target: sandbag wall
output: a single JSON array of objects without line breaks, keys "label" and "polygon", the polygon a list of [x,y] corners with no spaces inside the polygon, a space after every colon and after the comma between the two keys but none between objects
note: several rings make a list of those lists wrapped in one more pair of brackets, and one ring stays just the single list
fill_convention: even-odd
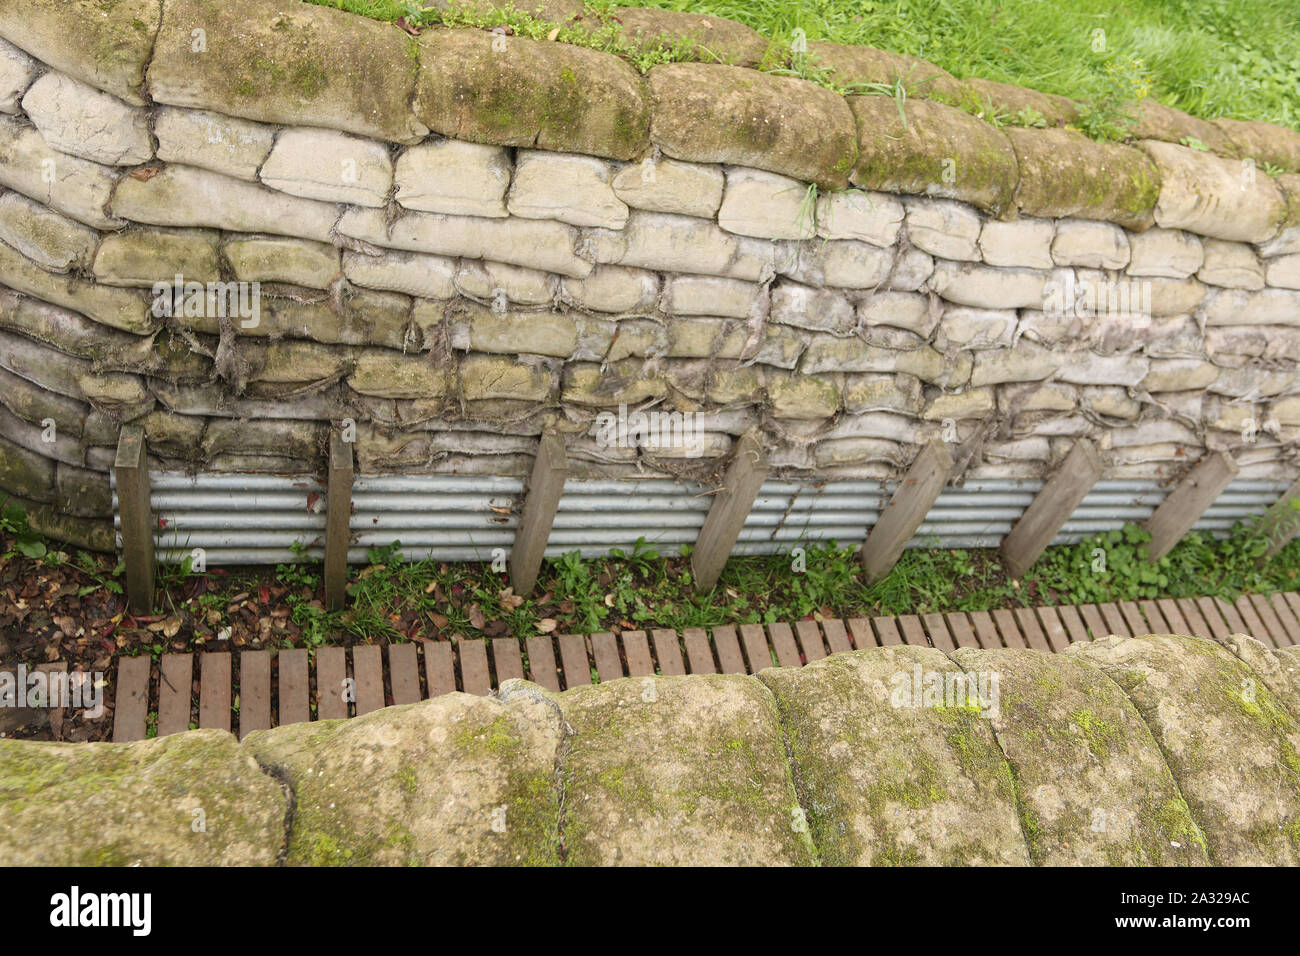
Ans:
[{"label": "sandbag wall", "polygon": [[[122,423],[143,424],[155,469],[295,473],[319,470],[330,423],[355,422],[357,469],[366,472],[526,475],[543,431],[563,432],[575,476],[717,478],[741,433],[758,428],[777,477],[892,479],[924,443],[937,437],[960,447],[961,477],[1044,478],[1080,435],[1102,448],[1111,478],[1174,479],[1208,449],[1233,453],[1245,479],[1293,480],[1300,411],[1300,133],[1262,123],[1201,120],[1146,103],[1132,144],[1099,144],[1068,128],[1074,105],[1030,90],[952,78],[931,65],[875,50],[813,43],[810,52],[840,85],[909,79],[912,96],[841,95],[821,84],[755,69],[766,41],[739,25],[716,20],[724,62],[669,62],[641,74],[622,59],[593,49],[442,27],[410,37],[396,26],[289,0],[120,0],[0,0],[0,491],[24,503],[38,529],[100,551],[113,549],[109,472]],[[623,406],[694,414],[685,442],[603,441],[596,416]],[[970,111],[970,97],[1036,111],[1047,128],[992,125]]]}]

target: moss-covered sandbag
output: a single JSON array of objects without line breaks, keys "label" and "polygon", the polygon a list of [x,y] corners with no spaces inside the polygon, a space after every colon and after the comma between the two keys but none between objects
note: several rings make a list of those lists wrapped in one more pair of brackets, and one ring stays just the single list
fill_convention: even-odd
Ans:
[{"label": "moss-covered sandbag", "polygon": [[539,695],[516,695],[507,702],[457,693],[402,707],[387,708],[358,719],[295,724],[250,734],[243,742],[265,768],[284,779],[296,794],[296,808],[286,862],[301,865],[549,865],[558,863],[560,803],[555,774],[556,751],[562,736],[558,710]]},{"label": "moss-covered sandbag", "polygon": [[648,73],[652,99],[651,141],[670,157],[684,161],[729,163],[765,170],[833,189],[846,187],[858,153],[855,120],[844,99],[829,90],[804,80],[716,64],[673,63],[655,67]]},{"label": "moss-covered sandbag", "polygon": [[1150,728],[1206,840],[1211,862],[1222,865],[1294,865],[1300,862],[1300,758],[1291,739],[1296,730],[1296,720],[1256,672],[1219,644],[1202,638],[1167,635],[1150,635],[1131,639],[1110,637],[1100,641],[1070,644],[1065,653],[1101,669],[1124,689]]},{"label": "moss-covered sandbag", "polygon": [[416,143],[429,132],[412,114],[410,106],[418,66],[415,42],[397,27],[325,7],[272,0],[167,0],[147,79],[149,93],[156,102],[202,109],[218,108],[231,115],[268,122],[332,128],[407,144]]},{"label": "moss-covered sandbag", "polygon": [[1136,231],[1144,230],[1154,223],[1153,214],[1162,184],[1155,166],[1140,150],[1117,144],[1096,142],[1068,129],[1005,129],[1019,165],[1019,181],[1014,199],[1022,215],[1057,218],[1076,217],[1114,222]]},{"label": "moss-covered sandbag", "polygon": [[647,47],[689,45],[693,58],[702,62],[714,62],[746,67],[757,67],[763,62],[771,44],[769,40],[751,28],[732,20],[700,13],[632,7],[615,7],[609,15],[619,24],[624,39]]},{"label": "moss-covered sandbag", "polygon": [[979,115],[991,122],[999,117],[1005,123],[1016,126],[1033,126],[1037,121],[1052,126],[1076,122],[1080,114],[1077,105],[1067,97],[1045,93],[1016,85],[969,77],[964,81],[976,97]]},{"label": "moss-covered sandbag", "polygon": [[1141,101],[1133,112],[1137,121],[1132,130],[1132,138],[1157,140],[1197,148],[1196,143],[1219,155],[1234,156],[1237,149],[1224,131],[1212,123],[1149,99]]},{"label": "moss-covered sandbag", "polygon": [[220,866],[275,865],[283,843],[289,800],[281,785],[261,771],[250,753],[226,732],[206,730],[127,744],[73,744],[0,740],[0,863],[7,866],[165,866],[169,865]]},{"label": "moss-covered sandbag", "polygon": [[1220,129],[1231,142],[1241,157],[1254,159],[1259,164],[1267,163],[1286,171],[1300,173],[1300,132],[1286,127],[1262,122],[1220,118],[1212,121],[1214,126]]},{"label": "moss-covered sandbag", "polygon": [[996,128],[954,107],[922,100],[910,101],[903,107],[890,96],[852,96],[848,100],[859,125],[859,156],[852,175],[853,184],[879,191],[929,195],[962,200],[996,213],[1011,206],[1017,179],[1016,156],[1004,135]]},{"label": "moss-covered sandbag", "polygon": [[471,142],[582,153],[622,160],[637,158],[648,146],[649,117],[641,79],[633,68],[616,56],[586,48],[515,37],[498,36],[483,31],[438,29],[424,32],[418,40],[419,74],[413,108],[420,121],[436,132]]},{"label": "moss-covered sandbag", "polygon": [[[807,865],[815,861],[807,824],[790,780],[775,702],[761,682],[737,674],[619,680],[554,696],[573,732],[564,745],[564,836],[567,862],[578,865]],[[507,685],[507,701],[533,686],[518,682]]]},{"label": "moss-covered sandbag", "polygon": [[989,720],[1012,770],[1025,835],[1034,863],[1044,865],[1204,865],[1208,862],[1204,841],[1145,721],[1117,684],[1098,670],[1066,656],[1021,649],[982,650],[962,648],[952,658],[971,675],[998,674],[999,703]]},{"label": "moss-covered sandbag", "polygon": [[851,93],[865,93],[870,88],[901,86],[909,98],[932,99],[952,105],[974,105],[973,91],[942,68],[923,59],[905,54],[862,46],[842,44],[828,41],[808,42],[808,63],[813,70],[819,71],[833,84]]},{"label": "moss-covered sandbag", "polygon": [[823,863],[847,865],[951,865],[1026,864],[1031,861],[1018,817],[1011,771],[977,702],[941,693],[937,703],[925,695],[936,684],[956,690],[963,672],[939,650],[898,645],[837,655],[802,667],[764,670],[758,677],[776,694],[801,805],[807,813],[811,833]]}]

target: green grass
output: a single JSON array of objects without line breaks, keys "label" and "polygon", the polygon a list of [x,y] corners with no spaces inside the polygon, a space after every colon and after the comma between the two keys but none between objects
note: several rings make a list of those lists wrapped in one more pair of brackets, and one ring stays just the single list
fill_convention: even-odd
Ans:
[{"label": "green grass", "polygon": [[[1300,129],[1300,97],[1296,93],[1300,64],[1300,5],[1291,0],[1085,0],[756,0],[647,0],[643,6],[718,15],[744,23],[787,46],[800,29],[807,38],[868,45],[924,57],[962,78],[977,77],[1016,84],[1089,102],[1105,100],[1114,85],[1107,66],[1134,62],[1155,100],[1205,118],[1221,116],[1268,121]],[[378,19],[392,20],[405,14],[404,5],[390,0],[308,0]],[[1104,31],[1104,50],[1095,50],[1097,31]]]}]

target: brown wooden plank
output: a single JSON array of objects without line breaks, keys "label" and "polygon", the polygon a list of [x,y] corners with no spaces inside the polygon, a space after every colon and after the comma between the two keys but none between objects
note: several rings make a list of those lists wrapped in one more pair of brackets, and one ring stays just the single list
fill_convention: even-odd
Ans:
[{"label": "brown wooden plank", "polygon": [[[496,677],[496,681],[498,688],[505,681],[511,679],[523,679],[524,673],[519,643],[517,639],[510,637],[500,637],[491,640],[492,654]],[[614,653],[617,657],[617,648]]]},{"label": "brown wooden plank", "polygon": [[771,644],[776,653],[779,665],[783,667],[799,667],[802,663],[799,650],[791,629],[786,623],[775,623],[768,626],[768,632]]},{"label": "brown wooden plank", "polygon": [[821,633],[816,621],[800,620],[795,626],[798,642],[802,651],[805,664],[822,659],[827,656]]},{"label": "brown wooden plank", "polygon": [[1187,632],[1188,636],[1198,636],[1208,638],[1212,637],[1212,632],[1201,611],[1196,601],[1192,599],[1177,599],[1175,602],[1178,608],[1182,612],[1188,628]]},{"label": "brown wooden plank", "polygon": [[1284,592],[1281,596],[1286,605],[1291,609],[1292,615],[1298,620],[1300,620],[1300,595],[1295,592]]},{"label": "brown wooden plank", "polygon": [[860,650],[866,648],[879,646],[873,629],[870,620],[864,617],[850,619],[847,623],[855,648]]},{"label": "brown wooden plank", "polygon": [[686,671],[676,631],[667,629],[652,629],[651,635],[660,674],[667,676],[685,675]]},{"label": "brown wooden plank", "polygon": [[737,443],[735,455],[712,502],[691,554],[691,568],[697,592],[706,592],[714,587],[742,529],[769,469],[767,458],[761,438],[756,429],[743,435]]},{"label": "brown wooden plank", "polygon": [[636,677],[646,677],[655,675],[655,667],[653,658],[650,652],[648,639],[645,631],[626,631],[621,634],[622,643],[627,662],[629,676]]},{"label": "brown wooden plank", "polygon": [[491,692],[491,685],[486,642],[482,639],[457,638],[456,649],[459,658],[462,688],[466,693],[487,697]]},{"label": "brown wooden plank", "polygon": [[1129,600],[1117,604],[1121,615],[1129,629],[1130,635],[1135,636],[1150,633],[1150,629],[1137,605]]},{"label": "brown wooden plank", "polygon": [[823,631],[831,653],[838,653],[847,652],[853,650],[844,622],[837,619],[828,619],[821,622]]},{"label": "brown wooden plank", "polygon": [[[446,641],[424,642],[423,647],[428,695],[430,699],[457,691],[455,672],[455,656],[451,643]],[[558,691],[558,686],[552,686],[534,675],[533,681],[549,689]]]},{"label": "brown wooden plank", "polygon": [[[1274,647],[1285,647],[1290,643],[1290,639],[1276,613],[1265,597],[1258,594],[1252,594],[1248,598]],[[1261,642],[1268,644],[1270,640],[1260,637]]]},{"label": "brown wooden plank", "polygon": [[564,679],[565,690],[592,684],[591,665],[589,660],[585,636],[577,634],[563,634],[558,636],[558,642]]},{"label": "brown wooden plank", "polygon": [[357,645],[352,648],[352,657],[355,697],[355,714],[359,716],[381,709],[385,704],[382,659],[382,649],[377,645]]},{"label": "brown wooden plank", "polygon": [[717,672],[707,632],[700,628],[686,628],[683,632],[683,639],[691,674],[711,674]]},{"label": "brown wooden plank", "polygon": [[323,572],[323,585],[327,610],[341,610],[346,602],[347,556],[351,541],[350,525],[352,508],[351,504],[354,475],[353,444],[345,441],[338,429],[331,429],[327,461],[326,530]]},{"label": "brown wooden plank", "polygon": [[870,531],[861,551],[865,580],[870,584],[884,578],[892,569],[930,510],[946,484],[954,468],[953,458],[945,443],[933,439],[918,454]]},{"label": "brown wooden plank", "polygon": [[966,614],[959,612],[951,612],[944,615],[950,633],[957,647],[966,647],[979,648],[979,642],[973,630],[969,619]]},{"label": "brown wooden plank", "polygon": [[922,620],[929,635],[930,641],[933,646],[946,652],[956,650],[956,645],[946,625],[942,614],[931,613],[922,615]]},{"label": "brown wooden plank", "polygon": [[542,435],[526,489],[521,512],[509,558],[510,578],[515,594],[526,595],[532,590],[539,572],[567,475],[567,455],[562,437],[553,432]]},{"label": "brown wooden plank", "polygon": [[596,666],[598,679],[602,682],[617,680],[624,676],[622,663],[618,647],[617,640],[611,632],[597,632],[590,636],[591,647]]},{"label": "brown wooden plank", "polygon": [[1117,605],[1112,602],[1098,603],[1098,609],[1110,633],[1123,637],[1132,637],[1125,620]]},{"label": "brown wooden plank", "polygon": [[1246,625],[1234,606],[1216,596],[1213,600],[1223,616],[1226,623],[1233,633],[1248,633]]},{"label": "brown wooden plank", "polygon": [[729,625],[716,627],[712,631],[713,641],[716,649],[720,667],[721,673],[743,674],[747,672],[743,656],[735,627]]},{"label": "brown wooden plank", "polygon": [[1062,651],[1069,644],[1069,639],[1055,608],[1040,606],[1035,610],[1050,648],[1056,652]]},{"label": "brown wooden plank", "polygon": [[346,650],[340,646],[319,647],[316,651],[317,719],[338,719],[348,717],[348,705],[344,698],[344,683],[347,677]]},{"label": "brown wooden plank", "polygon": [[1020,579],[1038,559],[1103,474],[1104,464],[1093,443],[1085,438],[1080,438],[1073,445],[1059,467],[1038,493],[1000,544],[999,550],[1013,579]]},{"label": "brown wooden plank", "polygon": [[151,658],[148,654],[135,657],[123,657],[118,659],[115,700],[113,742],[127,742],[145,739],[149,699]]},{"label": "brown wooden plank", "polygon": [[271,666],[270,652],[265,650],[245,650],[240,653],[239,719],[238,734],[241,739],[252,731],[269,729],[271,725]]},{"label": "brown wooden plank", "polygon": [[1244,632],[1267,646],[1276,646],[1271,635],[1246,595],[1240,595],[1234,605],[1245,626]]},{"label": "brown wooden plank", "polygon": [[1145,619],[1150,633],[1172,633],[1167,622],[1155,601],[1151,600],[1143,600],[1137,603]]},{"label": "brown wooden plank", "polygon": [[[155,553],[154,531],[156,526],[151,507],[151,490],[144,430],[140,424],[124,424],[120,429],[114,467],[128,606],[134,615],[151,615],[154,595]],[[135,679],[137,672],[128,669]]]},{"label": "brown wooden plank", "polygon": [[1013,612],[1021,633],[1030,648],[1046,652],[1051,652],[1052,648],[1045,635],[1033,608],[1015,608]]},{"label": "brown wooden plank", "polygon": [[908,614],[898,616],[899,627],[905,643],[912,646],[925,647],[930,646],[919,616]]},{"label": "brown wooden plank", "polygon": [[1085,642],[1089,640],[1087,627],[1077,607],[1067,605],[1056,608],[1057,613],[1060,617],[1068,638],[1070,642]]},{"label": "brown wooden plank", "polygon": [[200,673],[199,728],[231,731],[231,654],[227,652],[209,652],[200,655],[199,667]]},{"label": "brown wooden plank", "polygon": [[525,645],[527,650],[529,670],[529,680],[553,692],[559,692],[561,688],[552,639],[550,635],[536,635],[526,639]]},{"label": "brown wooden plank", "polygon": [[166,654],[161,657],[157,734],[160,738],[189,730],[192,708],[193,684],[193,654]]},{"label": "brown wooden plank", "polygon": [[872,618],[872,624],[879,638],[881,646],[900,645],[904,643],[902,636],[899,632],[897,618],[893,617],[878,616]]},{"label": "brown wooden plank", "polygon": [[1103,618],[1097,605],[1091,604],[1086,604],[1078,606],[1078,611],[1091,635],[1091,640],[1098,640],[1109,636],[1112,632],[1110,626]]},{"label": "brown wooden plank", "polygon": [[1165,621],[1170,633],[1186,635],[1190,634],[1189,627],[1177,603],[1171,599],[1157,599],[1156,603]]},{"label": "brown wooden plank", "polygon": [[288,649],[277,652],[278,681],[278,726],[310,721],[309,662],[309,652],[305,649]]},{"label": "brown wooden plank", "polygon": [[775,666],[766,634],[762,626],[758,625],[741,625],[740,629],[741,639],[748,664],[749,673],[756,674],[764,669]]},{"label": "brown wooden plank", "polygon": [[1289,644],[1300,644],[1300,621],[1286,600],[1285,595],[1277,593],[1271,596],[1270,601],[1287,635]]},{"label": "brown wooden plank", "polygon": [[1210,633],[1205,636],[1220,640],[1228,637],[1231,632],[1230,628],[1224,621],[1220,608],[1211,597],[1201,597],[1196,599],[1196,605],[1208,627]]},{"label": "brown wooden plank", "polygon": [[404,705],[418,702],[421,698],[418,652],[416,646],[411,643],[388,644],[387,651],[392,698],[394,705]]},{"label": "brown wooden plank", "polygon": [[1264,557],[1273,557],[1285,547],[1300,529],[1300,509],[1296,508],[1295,503],[1300,497],[1300,481],[1297,481],[1262,515],[1254,529],[1255,533],[1263,535],[1271,541]]},{"label": "brown wooden plank", "polygon": [[1208,452],[1141,526],[1152,535],[1147,547],[1150,560],[1157,561],[1166,555],[1186,534],[1238,474],[1239,468],[1231,458],[1222,452]]},{"label": "brown wooden plank", "polygon": [[970,612],[970,619],[980,645],[984,649],[1000,648],[1004,646],[992,616],[987,611]]},{"label": "brown wooden plank", "polygon": [[1020,630],[1010,609],[997,609],[991,612],[1005,645],[1009,648],[1026,648],[1028,645]]}]

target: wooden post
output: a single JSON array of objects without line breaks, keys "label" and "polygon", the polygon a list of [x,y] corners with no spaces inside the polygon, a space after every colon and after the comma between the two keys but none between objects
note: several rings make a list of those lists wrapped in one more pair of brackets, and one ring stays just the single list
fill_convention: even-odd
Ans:
[{"label": "wooden post", "polygon": [[769,469],[769,464],[758,437],[754,432],[747,432],[739,441],[736,454],[726,473],[722,488],[716,493],[691,555],[691,565],[696,590],[701,593],[711,590],[717,581],[741,531]]},{"label": "wooden post", "polygon": [[1166,556],[1238,474],[1240,468],[1230,456],[1218,451],[1206,454],[1165,499],[1141,526],[1153,537],[1148,546],[1150,561],[1155,562]]},{"label": "wooden post", "polygon": [[343,440],[339,431],[331,429],[327,481],[327,521],[324,566],[324,582],[326,605],[329,610],[339,610],[344,607],[346,598],[347,560],[351,536],[350,531],[351,501],[354,470],[352,444]]},{"label": "wooden post", "polygon": [[525,595],[531,591],[539,573],[546,546],[563,489],[567,472],[567,457],[563,441],[557,434],[543,434],[525,493],[524,504],[509,558],[509,573],[515,595]]},{"label": "wooden post", "polygon": [[126,568],[128,608],[132,614],[143,616],[152,614],[155,576],[154,520],[151,508],[146,442],[142,426],[127,424],[121,428],[114,467],[115,472],[123,556]]},{"label": "wooden post", "polygon": [[1103,474],[1104,465],[1092,442],[1083,438],[1076,441],[1057,470],[1036,496],[1001,543],[1000,551],[1012,577],[1018,579],[1032,566]]},{"label": "wooden post", "polygon": [[1263,558],[1271,558],[1281,551],[1300,530],[1300,481],[1296,481],[1282,496],[1276,503],[1269,508],[1261,518],[1257,527],[1259,532],[1265,535],[1269,541],[1269,546]]},{"label": "wooden post", "polygon": [[874,583],[888,574],[923,521],[949,479],[955,463],[945,443],[933,440],[919,453],[870,532],[862,548],[861,556],[868,583]]}]

